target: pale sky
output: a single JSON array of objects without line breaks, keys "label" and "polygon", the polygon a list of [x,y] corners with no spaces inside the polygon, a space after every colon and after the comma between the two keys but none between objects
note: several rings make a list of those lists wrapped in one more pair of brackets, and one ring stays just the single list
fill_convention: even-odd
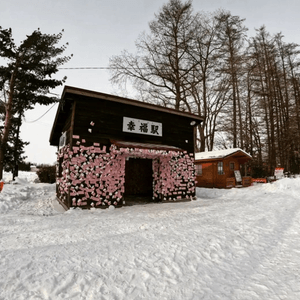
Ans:
[{"label": "pale sky", "polygon": [[[36,29],[40,28],[41,32],[52,34],[57,33],[64,29],[62,43],[70,43],[65,54],[74,54],[73,59],[63,67],[107,67],[111,56],[120,54],[123,49],[135,53],[135,42],[141,32],[148,31],[148,24],[166,1],[160,0],[28,0],[10,0],[2,3],[0,13],[0,27],[5,28],[12,28],[14,38],[17,44]],[[195,12],[212,12],[220,8],[228,10],[233,14],[246,19],[244,25],[249,28],[248,36],[254,36],[254,28],[265,25],[267,30],[272,34],[280,32],[285,36],[285,42],[292,42],[300,44],[300,19],[299,15],[300,9],[300,0],[193,0],[193,7]],[[30,145],[26,147],[27,161],[35,163],[46,163],[51,164],[56,161],[56,147],[50,146],[49,138],[57,109],[56,104],[46,115],[36,122],[29,122],[36,120],[48,110],[50,106],[39,107],[26,113],[26,119],[23,123],[21,130],[21,138],[25,141],[29,141]],[[109,72],[105,70],[59,70],[58,77],[68,76],[67,85],[113,94],[116,93],[109,80]],[[61,95],[63,85],[52,92]]]}]

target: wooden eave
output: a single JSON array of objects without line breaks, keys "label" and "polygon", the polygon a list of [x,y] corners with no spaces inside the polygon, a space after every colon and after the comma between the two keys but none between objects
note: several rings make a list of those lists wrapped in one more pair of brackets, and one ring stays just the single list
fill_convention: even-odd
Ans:
[{"label": "wooden eave", "polygon": [[122,97],[83,89],[69,86],[65,86],[62,94],[61,99],[56,115],[55,119],[50,136],[50,145],[57,145],[65,119],[71,107],[71,103],[75,100],[71,96],[82,96],[89,97],[95,99],[111,101],[124,104],[131,105],[144,108],[176,115],[184,117],[191,119],[191,121],[195,121],[195,125],[199,125],[203,121],[203,117],[187,112],[184,112],[173,109],[160,106]]},{"label": "wooden eave", "polygon": [[188,112],[184,112],[173,109],[155,105],[154,104],[146,103],[136,100],[125,98],[118,96],[103,93],[99,92],[82,89],[74,87],[66,86],[65,87],[62,94],[62,99],[65,98],[66,93],[67,94],[71,94],[85,96],[97,99],[101,99],[120,103],[141,107],[154,110],[173,114],[178,115],[192,119],[199,122],[199,124],[203,121],[203,117],[198,116],[194,114]]},{"label": "wooden eave", "polygon": [[230,158],[228,157],[233,157],[239,160],[241,160],[245,162],[251,160],[252,158],[251,156],[246,153],[242,151],[239,151],[232,153],[226,156],[225,155],[223,159]]}]

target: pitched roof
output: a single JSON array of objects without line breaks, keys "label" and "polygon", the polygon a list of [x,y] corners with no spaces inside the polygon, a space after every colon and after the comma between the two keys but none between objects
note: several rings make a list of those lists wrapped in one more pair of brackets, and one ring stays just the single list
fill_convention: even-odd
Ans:
[{"label": "pitched roof", "polygon": [[203,121],[203,117],[188,112],[176,110],[172,108],[169,108],[153,104],[140,101],[122,97],[95,91],[88,90],[70,86],[65,86],[62,95],[62,100],[66,95],[67,94],[72,94],[84,96],[116,102],[127,104],[135,106],[138,106],[154,110],[165,112],[182,116],[194,119],[198,121],[199,121],[199,123]]},{"label": "pitched roof", "polygon": [[203,117],[187,112],[177,110],[152,104],[117,96],[94,91],[79,88],[70,86],[65,86],[62,94],[61,99],[56,115],[50,136],[50,144],[55,145],[58,141],[61,134],[62,127],[64,123],[66,116],[66,112],[71,109],[72,96],[82,96],[87,97],[92,99],[105,100],[111,101],[116,103],[120,103],[129,105],[141,107],[152,110],[177,115],[191,119],[191,122],[194,122],[195,124],[199,124],[203,121]]},{"label": "pitched roof", "polygon": [[202,152],[195,153],[195,160],[211,159],[224,158],[228,156],[234,155],[236,153],[240,152],[249,157],[250,158],[252,158],[250,154],[239,148],[231,148],[229,149],[218,150],[214,151]]}]

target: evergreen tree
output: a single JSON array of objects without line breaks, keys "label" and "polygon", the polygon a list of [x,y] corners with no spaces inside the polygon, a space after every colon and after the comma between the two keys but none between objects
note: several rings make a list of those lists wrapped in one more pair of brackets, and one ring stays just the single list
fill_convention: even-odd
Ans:
[{"label": "evergreen tree", "polygon": [[[29,144],[29,142],[25,142],[20,138],[18,133],[20,125],[21,125],[20,118],[18,117],[13,117],[12,119],[11,130],[10,129],[7,145],[6,150],[4,154],[4,170],[6,171],[10,171],[13,173],[13,177],[18,176],[17,172],[18,170],[18,166],[20,163],[24,163],[24,158],[25,160],[26,156],[24,156],[24,150],[25,146]],[[2,115],[0,110],[0,120],[3,121],[4,117],[4,112]],[[0,131],[3,130],[3,126],[0,125]]]},{"label": "evergreen tree", "polygon": [[60,42],[62,36],[62,32],[58,34],[43,34],[39,29],[34,31],[31,35],[29,35],[17,46],[12,38],[12,29],[2,29],[0,26],[0,57],[8,61],[6,65],[0,66],[0,90],[3,95],[2,103],[4,103],[5,111],[4,123],[3,127],[0,131],[0,180],[3,175],[4,160],[7,147],[12,128],[12,121],[15,116],[23,117],[26,110],[33,109],[35,104],[48,105],[57,101],[57,99],[49,95],[49,91],[57,86],[62,85],[66,78],[59,80],[52,77],[58,71],[58,67],[69,61],[70,56],[61,56],[67,47],[65,45],[61,46],[56,45]]}]

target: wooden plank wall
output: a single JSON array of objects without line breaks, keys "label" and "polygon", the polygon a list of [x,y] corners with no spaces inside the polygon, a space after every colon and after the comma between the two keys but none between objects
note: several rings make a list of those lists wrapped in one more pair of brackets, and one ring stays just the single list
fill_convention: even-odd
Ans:
[{"label": "wooden plank wall", "polygon": [[[95,142],[105,143],[109,143],[109,139],[147,143],[152,143],[175,146],[188,151],[189,153],[193,153],[194,149],[193,134],[193,128],[190,124],[191,119],[185,117],[147,109],[142,107],[138,107],[126,104],[111,102],[111,101],[88,98],[83,96],[76,96],[76,108],[73,134],[77,135],[86,140],[87,146]],[[163,136],[159,137],[147,135],[122,132],[124,116],[139,119],[150,121],[159,122],[163,124]],[[95,122],[94,126],[89,125],[91,121]],[[92,132],[87,131],[90,129]]]},{"label": "wooden plank wall", "polygon": [[[200,176],[196,176],[197,184],[198,187],[209,187],[224,188],[228,187],[228,181],[227,179],[231,178],[235,179],[234,171],[235,170],[240,170],[240,165],[239,160],[233,157],[229,157],[229,158],[222,159],[206,162],[197,161],[195,164],[202,164],[202,175]],[[218,174],[218,168],[217,170],[218,161],[223,161],[223,166],[224,174]],[[234,170],[233,170],[230,169],[230,163],[234,163]]]}]

